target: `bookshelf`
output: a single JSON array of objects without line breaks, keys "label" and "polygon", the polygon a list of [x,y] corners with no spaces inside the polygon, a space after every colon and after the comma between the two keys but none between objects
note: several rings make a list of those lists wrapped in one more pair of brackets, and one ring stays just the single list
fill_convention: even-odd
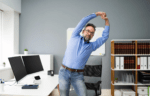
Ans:
[{"label": "bookshelf", "polygon": [[[132,90],[133,88],[136,94],[135,96],[138,96],[137,91],[138,85],[150,85],[150,83],[148,84],[143,84],[139,82],[138,81],[138,71],[150,71],[150,69],[139,69],[137,68],[138,62],[138,56],[146,56],[150,57],[150,39],[115,39],[111,40],[111,96],[114,96],[114,92],[115,86],[132,86]],[[121,56],[124,57],[124,56],[131,57],[135,57],[134,65],[134,69],[116,69],[115,66],[115,57],[118,57],[116,56],[121,57]],[[115,80],[115,74],[116,70],[117,72],[124,71],[124,72],[131,71],[133,73],[134,73],[135,80],[134,83],[126,83],[120,82],[116,83]]]}]

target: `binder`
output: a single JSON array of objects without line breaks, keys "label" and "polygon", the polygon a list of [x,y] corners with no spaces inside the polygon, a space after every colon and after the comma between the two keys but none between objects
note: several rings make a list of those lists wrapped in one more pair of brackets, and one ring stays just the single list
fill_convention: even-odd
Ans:
[{"label": "binder", "polygon": [[148,57],[148,69],[150,69],[150,57]]},{"label": "binder", "polygon": [[124,69],[124,57],[120,57],[120,69]]},{"label": "binder", "polygon": [[138,65],[140,65],[140,57],[138,57]]},{"label": "binder", "polygon": [[139,57],[141,58],[141,64],[140,62],[141,66],[140,64],[140,69],[144,69],[143,64],[144,66],[143,62],[144,63],[143,57]]},{"label": "binder", "polygon": [[144,67],[143,65],[144,69],[147,69],[147,57],[144,57]]},{"label": "binder", "polygon": [[115,62],[116,60],[115,65],[116,65],[116,69],[119,69],[119,57],[115,57]]},{"label": "binder", "polygon": [[140,63],[140,57],[138,57],[138,62],[137,66],[138,64],[137,69],[140,69],[140,65],[141,61]]}]

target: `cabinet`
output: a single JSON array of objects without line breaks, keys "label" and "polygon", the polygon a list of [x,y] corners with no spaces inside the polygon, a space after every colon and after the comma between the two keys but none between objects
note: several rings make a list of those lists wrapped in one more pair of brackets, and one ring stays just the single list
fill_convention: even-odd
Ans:
[{"label": "cabinet", "polygon": [[[138,71],[150,71],[150,69],[139,69],[138,66],[138,57],[141,56],[150,57],[150,39],[114,39],[116,40],[111,40],[111,96],[114,96],[114,92],[115,86],[132,86],[132,88],[135,92],[135,96],[138,96],[138,91],[137,93],[138,86],[143,85],[150,85],[150,83],[148,84],[143,84],[139,82],[138,81]],[[116,69],[115,66],[115,57],[126,57],[124,56],[133,57],[135,58],[134,67],[134,69],[132,65],[132,68]],[[123,83],[119,82],[117,83],[113,82],[115,81],[115,74],[116,72],[120,72],[121,71],[125,72],[130,71],[134,74],[134,79],[135,77],[134,83]],[[120,47],[117,46],[121,45],[120,46]]]}]

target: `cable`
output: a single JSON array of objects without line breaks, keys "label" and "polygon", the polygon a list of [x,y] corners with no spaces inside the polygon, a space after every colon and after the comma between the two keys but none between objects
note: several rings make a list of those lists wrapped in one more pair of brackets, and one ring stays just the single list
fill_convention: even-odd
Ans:
[{"label": "cable", "polygon": [[16,82],[10,85],[11,84],[5,84],[3,85],[7,85],[11,86],[15,84],[17,82],[15,81]]}]

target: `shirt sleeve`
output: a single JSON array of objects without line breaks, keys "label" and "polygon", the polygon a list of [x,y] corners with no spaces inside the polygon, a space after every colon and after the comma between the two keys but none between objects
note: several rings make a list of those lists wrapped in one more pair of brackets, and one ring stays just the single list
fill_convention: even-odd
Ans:
[{"label": "shirt sleeve", "polygon": [[96,17],[97,17],[95,13],[93,13],[83,18],[77,25],[73,31],[72,36],[72,37],[77,36],[79,36],[81,31],[82,31],[83,28],[86,24],[87,23],[92,19]]},{"label": "shirt sleeve", "polygon": [[105,28],[102,34],[102,37],[100,37],[94,42],[92,42],[93,51],[94,51],[102,45],[104,44],[102,43],[105,43],[109,36],[109,31],[110,27],[109,26],[105,26]]}]

